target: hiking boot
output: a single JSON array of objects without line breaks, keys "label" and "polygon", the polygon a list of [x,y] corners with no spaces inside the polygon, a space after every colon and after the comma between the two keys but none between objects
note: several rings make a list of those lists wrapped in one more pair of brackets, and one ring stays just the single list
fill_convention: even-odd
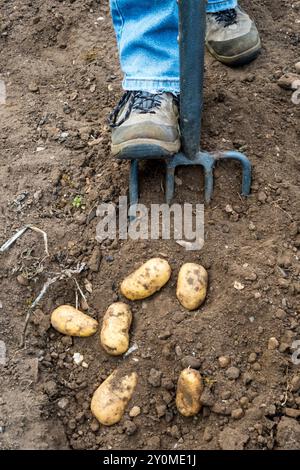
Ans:
[{"label": "hiking boot", "polygon": [[261,48],[261,43],[258,31],[255,24],[245,12],[238,6],[233,9],[229,9],[215,13],[207,13],[206,45],[209,51],[218,61],[231,66],[247,64],[256,58]]},{"label": "hiking boot", "polygon": [[169,156],[178,152],[180,148],[180,144],[178,100],[172,93],[152,93],[140,91],[127,91],[124,95],[115,109],[110,116],[110,125],[112,129],[112,154],[118,158],[159,158],[163,156]]}]

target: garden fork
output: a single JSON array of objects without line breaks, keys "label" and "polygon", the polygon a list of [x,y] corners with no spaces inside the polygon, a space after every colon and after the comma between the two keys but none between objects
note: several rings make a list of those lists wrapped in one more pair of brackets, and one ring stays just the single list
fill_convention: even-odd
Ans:
[{"label": "garden fork", "polygon": [[[235,160],[241,163],[242,169],[242,195],[246,196],[250,194],[251,182],[251,163],[245,155],[236,151],[216,151],[210,153],[200,150],[201,124],[203,105],[203,91],[204,69],[206,14],[206,0],[178,0],[179,8],[179,38],[180,60],[180,126],[182,142],[182,151],[170,157],[162,157],[166,163],[166,202],[170,204],[174,195],[175,183],[175,171],[178,166],[203,166],[205,178],[205,202],[209,203],[212,197],[213,189],[213,172],[216,162],[220,160]],[[138,179],[139,175],[139,159],[149,159],[149,155],[143,158],[131,159],[129,192],[130,208],[138,203],[139,193]]]}]

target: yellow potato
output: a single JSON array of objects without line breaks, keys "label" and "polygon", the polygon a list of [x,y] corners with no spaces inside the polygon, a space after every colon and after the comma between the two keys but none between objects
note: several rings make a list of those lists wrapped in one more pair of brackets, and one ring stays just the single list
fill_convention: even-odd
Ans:
[{"label": "yellow potato", "polygon": [[103,319],[103,323],[100,336],[101,344],[107,353],[111,355],[116,356],[123,354],[128,350],[129,344],[129,331],[132,320],[132,314],[128,305],[122,302],[117,302],[110,305],[105,314]]},{"label": "yellow potato", "polygon": [[177,289],[176,294],[179,301],[186,309],[190,310],[194,310],[198,308],[204,301],[207,293],[208,277],[207,271],[200,265],[193,263],[185,263],[181,268],[179,272],[177,285]]},{"label": "yellow potato", "polygon": [[168,281],[171,275],[171,268],[169,264],[166,260],[159,258],[154,258],[149,260],[139,268],[124,279],[121,285],[121,293],[127,298],[131,300],[138,300],[146,298],[150,296],[162,288]]},{"label": "yellow potato", "polygon": [[61,333],[70,336],[87,337],[93,335],[97,330],[98,326],[98,322],[89,316],[69,305],[62,305],[54,310],[51,315],[51,323],[54,328]]},{"label": "yellow potato", "polygon": [[200,399],[201,395],[203,391],[203,384],[202,379],[200,373],[196,370],[189,368],[182,370],[179,378],[177,386],[176,401],[176,405],[178,410],[182,415],[187,417],[194,416],[201,410],[202,406]]},{"label": "yellow potato", "polygon": [[135,372],[131,372],[125,375],[120,371],[116,370],[100,385],[94,393],[91,403],[91,410],[93,414],[102,425],[110,426],[119,422],[123,416],[127,405],[132,396],[137,383],[137,375]]}]

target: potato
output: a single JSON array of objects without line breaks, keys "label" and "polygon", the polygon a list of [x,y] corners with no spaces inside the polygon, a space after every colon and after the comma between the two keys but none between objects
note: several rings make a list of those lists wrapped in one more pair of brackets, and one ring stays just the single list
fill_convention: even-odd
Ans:
[{"label": "potato", "polygon": [[201,395],[203,391],[203,384],[202,379],[200,373],[196,370],[189,368],[185,368],[181,373],[178,382],[177,386],[176,401],[176,405],[178,410],[182,415],[187,417],[194,416],[201,410],[202,406],[200,399]]},{"label": "potato", "polygon": [[51,315],[51,323],[54,328],[61,333],[70,336],[87,337],[93,335],[97,330],[98,326],[98,322],[89,316],[85,314],[73,307],[69,305],[62,305],[54,310]]},{"label": "potato", "polygon": [[208,275],[206,270],[200,265],[193,263],[185,263],[181,268],[179,272],[177,286],[177,290],[176,294],[178,299],[182,306],[189,310],[194,310],[198,308],[204,301],[206,296],[208,280]]},{"label": "potato", "polygon": [[132,320],[132,314],[128,305],[122,302],[116,302],[109,306],[104,316],[100,337],[101,344],[105,351],[111,355],[116,356],[123,354],[128,350],[129,344],[129,331]]},{"label": "potato", "polygon": [[127,405],[132,396],[137,383],[137,375],[135,372],[131,372],[125,375],[121,371],[116,370],[100,385],[94,393],[91,403],[91,410],[93,414],[100,423],[107,426],[110,426],[119,422],[123,416]]},{"label": "potato", "polygon": [[121,291],[124,296],[130,300],[138,300],[146,298],[150,296],[162,288],[169,280],[171,275],[171,269],[169,264],[166,260],[159,258],[154,258],[149,260],[139,268],[124,279],[121,285]]}]

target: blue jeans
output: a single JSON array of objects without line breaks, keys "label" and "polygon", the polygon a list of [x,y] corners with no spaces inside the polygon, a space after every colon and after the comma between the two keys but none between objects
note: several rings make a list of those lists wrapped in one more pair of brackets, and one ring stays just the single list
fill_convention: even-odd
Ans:
[{"label": "blue jeans", "polygon": [[[124,74],[123,89],[128,90],[137,90],[153,92],[166,91],[179,93],[179,52],[177,39],[178,35],[178,8],[176,0],[110,0],[113,23],[116,31],[121,67]],[[208,0],[207,11],[211,13],[235,7],[238,0]]]}]

